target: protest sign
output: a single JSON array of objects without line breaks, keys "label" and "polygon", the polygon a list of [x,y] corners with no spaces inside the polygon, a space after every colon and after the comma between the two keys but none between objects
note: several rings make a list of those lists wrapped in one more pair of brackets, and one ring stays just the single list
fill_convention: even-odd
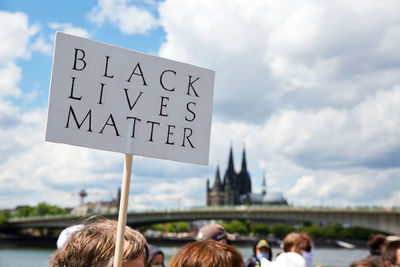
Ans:
[{"label": "protest sign", "polygon": [[133,154],[172,160],[206,165],[208,164],[214,77],[214,71],[109,45],[79,37],[57,32],[56,37],[50,91],[46,137],[46,141],[54,142],[125,153],[125,158],[114,260],[114,267],[121,267],[124,244],[124,232],[126,222]]},{"label": "protest sign", "polygon": [[138,155],[206,165],[208,164],[214,78],[215,72],[210,70],[179,62],[141,53],[62,33],[56,32],[55,50],[50,91],[46,141],[55,142]]}]

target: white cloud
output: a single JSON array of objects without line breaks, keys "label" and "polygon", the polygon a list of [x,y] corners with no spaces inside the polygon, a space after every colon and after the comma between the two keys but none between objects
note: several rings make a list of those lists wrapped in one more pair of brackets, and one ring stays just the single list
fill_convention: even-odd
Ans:
[{"label": "white cloud", "polygon": [[32,51],[36,51],[44,54],[49,56],[52,54],[53,50],[53,45],[49,43],[48,43],[41,37],[37,37],[35,41],[30,47]]},{"label": "white cloud", "polygon": [[16,65],[16,60],[21,59],[25,59],[30,57],[30,52],[27,48],[30,37],[36,34],[39,28],[37,25],[30,26],[28,23],[28,17],[23,13],[18,12],[16,13],[11,13],[3,11],[0,11],[0,21],[1,25],[7,25],[7,27],[1,27],[0,32],[0,105],[5,105],[1,103],[5,97],[19,97],[21,94],[20,90],[17,85],[21,78],[21,68]]},{"label": "white cloud", "polygon": [[158,26],[157,19],[149,11],[142,7],[135,5],[130,5],[131,1],[127,0],[99,0],[98,5],[94,7],[88,15],[89,20],[101,26],[105,21],[109,21],[118,27],[122,33],[129,34],[133,34],[137,33],[142,34]]},{"label": "white cloud", "polygon": [[346,1],[324,2],[305,0],[294,3],[290,1],[254,1],[250,4],[244,1],[205,1],[197,2],[169,0],[160,5],[160,18],[167,35],[166,41],[160,49],[160,56],[189,62],[216,70],[215,111],[226,119],[259,122],[264,121],[280,108],[323,108],[328,106],[334,108],[348,108],[361,102],[365,96],[383,88],[390,88],[396,83],[399,72],[399,61],[393,44],[397,43],[400,19],[396,10],[400,7],[397,1],[387,1],[378,5],[372,1],[363,3],[363,9]]},{"label": "white cloud", "polygon": [[0,38],[1,42],[0,47],[0,61],[2,64],[7,63],[14,60],[18,58],[26,58],[30,56],[29,50],[27,50],[27,45],[29,41],[30,37],[36,34],[39,28],[37,25],[29,26],[28,22],[28,18],[25,14],[20,12],[12,13],[0,11],[0,21],[1,25],[7,25],[7,27],[1,27],[0,32]]},{"label": "white cloud", "polygon": [[[246,147],[249,169],[253,179],[253,188],[258,186],[260,170],[265,168],[270,191],[282,191],[290,202],[300,205],[398,205],[399,198],[400,152],[400,119],[399,54],[400,22],[398,1],[373,2],[368,0],[361,5],[346,1],[324,2],[303,0],[298,2],[288,1],[197,1],[167,0],[159,6],[160,22],[166,33],[166,39],[158,55],[216,69],[215,103],[210,152],[210,168],[134,156],[130,209],[175,208],[180,198],[182,208],[205,202],[205,178],[213,178],[217,163],[225,171],[230,143],[233,144],[237,168],[243,143]],[[0,46],[0,99],[0,185],[0,205],[35,204],[41,192],[49,192],[49,201],[64,206],[75,205],[77,200],[71,193],[83,188],[93,190],[114,192],[121,182],[123,158],[118,154],[61,145],[44,143],[45,110],[36,110],[28,114],[19,114],[18,108],[4,97],[17,97],[21,94],[18,85],[22,74],[16,60],[29,57],[29,48],[44,52],[49,50],[39,37],[29,46],[30,39],[38,30],[37,26],[29,26],[26,15],[19,13],[9,14],[17,37],[11,36],[8,29],[0,29],[0,40],[12,38]],[[88,16],[92,21],[101,24],[108,21],[119,27],[123,33],[144,33],[159,25],[153,15],[138,3],[122,1],[100,1]],[[54,24],[50,27],[64,30],[74,28],[69,24]],[[21,199],[10,200],[15,188],[23,192]],[[81,34],[89,34],[84,29]]]},{"label": "white cloud", "polygon": [[49,24],[49,27],[54,30],[58,30],[63,32],[66,33],[82,37],[86,38],[90,38],[90,36],[89,32],[85,29],[78,27],[76,27],[69,23],[60,23],[54,22]]}]

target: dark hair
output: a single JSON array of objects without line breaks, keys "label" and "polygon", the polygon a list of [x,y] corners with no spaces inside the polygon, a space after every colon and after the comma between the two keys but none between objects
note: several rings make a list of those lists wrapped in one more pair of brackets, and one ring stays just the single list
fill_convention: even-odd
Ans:
[{"label": "dark hair", "polygon": [[370,250],[370,253],[373,255],[381,255],[381,251],[380,248],[385,244],[386,240],[386,236],[382,234],[376,234],[369,236],[369,238],[367,244]]},{"label": "dark hair", "polygon": [[170,267],[243,267],[244,263],[243,258],[239,251],[234,247],[230,245],[221,243],[214,240],[205,240],[188,243],[184,246],[178,253],[173,256],[168,265]]},{"label": "dark hair", "polygon": [[396,241],[389,242],[384,249],[382,256],[382,260],[383,262],[387,261],[394,265],[396,264],[396,253],[397,249],[400,249],[400,240],[396,240]]}]

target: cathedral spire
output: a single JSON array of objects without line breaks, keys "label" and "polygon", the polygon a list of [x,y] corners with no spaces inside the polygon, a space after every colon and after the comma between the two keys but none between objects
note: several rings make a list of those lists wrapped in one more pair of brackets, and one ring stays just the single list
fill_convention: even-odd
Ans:
[{"label": "cathedral spire", "polygon": [[265,170],[263,170],[262,183],[262,194],[264,197],[267,193],[267,188],[266,179]]},{"label": "cathedral spire", "polygon": [[221,182],[220,173],[219,166],[217,166],[217,168],[215,178],[213,190],[216,191],[220,191],[221,189]]},{"label": "cathedral spire", "polygon": [[246,156],[245,147],[243,148],[242,159],[242,164],[241,171],[247,171],[247,167]]},{"label": "cathedral spire", "polygon": [[233,151],[232,146],[231,144],[229,157],[228,168],[228,172],[234,173],[234,169],[233,156]]}]

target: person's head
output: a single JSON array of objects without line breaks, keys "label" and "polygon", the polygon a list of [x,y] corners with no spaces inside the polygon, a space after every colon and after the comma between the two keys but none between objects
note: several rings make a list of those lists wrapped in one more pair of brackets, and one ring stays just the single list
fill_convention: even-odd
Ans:
[{"label": "person's head", "polygon": [[382,260],[385,267],[396,267],[400,266],[400,240],[396,240],[396,241],[389,242],[384,249],[382,255]]},{"label": "person's head", "polygon": [[382,234],[374,234],[369,237],[367,244],[369,248],[371,255],[381,255],[382,253],[382,251],[386,241],[386,236]]},{"label": "person's head", "polygon": [[312,248],[312,242],[311,238],[308,234],[301,232],[303,233],[299,233],[295,242],[295,246],[301,251],[311,252]]},{"label": "person's head", "polygon": [[311,251],[312,249],[312,241],[309,235],[305,233],[302,232],[301,234],[300,232],[295,242],[295,244],[296,248],[300,251],[306,262],[306,266],[311,267],[312,264],[313,254]]},{"label": "person's head", "polygon": [[286,252],[294,252],[299,254],[303,256],[306,262],[307,267],[312,265],[313,253],[311,252],[312,248],[312,241],[310,237],[310,236],[305,233],[297,233],[293,232],[288,234],[285,238],[283,242],[283,250]]},{"label": "person's head", "polygon": [[374,261],[367,259],[361,259],[363,260],[356,261],[351,264],[350,267],[378,267],[378,266]]},{"label": "person's head", "polygon": [[295,252],[296,250],[296,243],[298,236],[299,238],[299,233],[293,232],[285,236],[284,240],[283,241],[283,247],[282,247],[284,252]]},{"label": "person's head", "polygon": [[178,253],[173,256],[168,265],[170,267],[244,267],[244,263],[243,258],[239,251],[233,246],[212,240],[205,240],[188,243],[184,246]]},{"label": "person's head", "polygon": [[265,238],[260,238],[254,243],[253,248],[253,252],[256,257],[260,259],[263,257],[269,260],[273,259],[272,258],[272,252],[271,248],[269,244]]},{"label": "person's head", "polygon": [[[79,230],[73,233],[61,248],[56,250],[51,257],[50,262],[50,267],[85,267],[89,266],[104,267],[113,267],[113,258],[115,251],[117,224],[118,222],[106,219],[102,219],[92,223],[87,223]],[[125,239],[122,263],[122,267],[145,267],[148,250],[145,238],[138,232],[126,226],[124,239]]]},{"label": "person's head", "polygon": [[221,225],[217,224],[209,224],[207,225],[206,225],[200,229],[197,238],[197,240],[201,241],[204,240],[213,240],[224,243],[229,243],[234,240],[235,240],[235,236],[231,234],[228,233]]},{"label": "person's head", "polygon": [[164,254],[160,249],[153,245],[148,245],[149,249],[149,256],[147,262],[147,267],[164,267]]}]

